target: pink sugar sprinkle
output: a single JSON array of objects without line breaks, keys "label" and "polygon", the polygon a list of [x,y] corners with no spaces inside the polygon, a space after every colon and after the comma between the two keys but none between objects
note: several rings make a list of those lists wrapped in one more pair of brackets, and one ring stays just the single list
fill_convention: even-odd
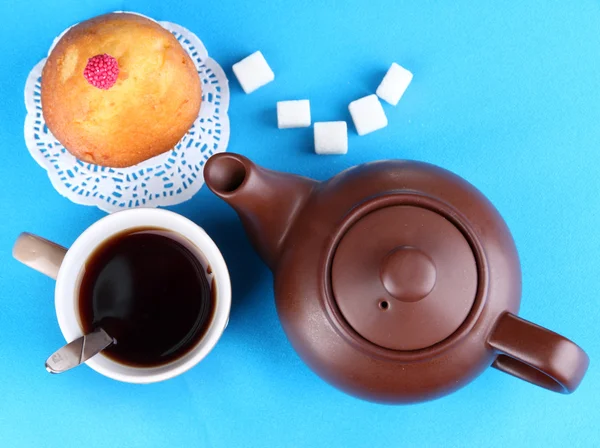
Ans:
[{"label": "pink sugar sprinkle", "polygon": [[100,54],[89,59],[84,70],[84,76],[91,85],[104,90],[108,90],[116,83],[119,72],[118,62],[115,58],[107,54]]}]

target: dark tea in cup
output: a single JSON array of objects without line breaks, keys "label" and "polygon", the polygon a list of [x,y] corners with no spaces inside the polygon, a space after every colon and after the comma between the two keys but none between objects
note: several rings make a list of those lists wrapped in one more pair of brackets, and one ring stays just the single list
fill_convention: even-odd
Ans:
[{"label": "dark tea in cup", "polygon": [[136,228],[121,232],[104,241],[87,260],[79,290],[79,317],[83,332],[88,333],[100,326],[118,342],[103,351],[104,355],[117,362],[134,367],[155,367],[169,363],[185,355],[203,338],[213,318],[216,300],[216,287],[210,267],[199,250],[184,238],[170,231],[157,228]]}]

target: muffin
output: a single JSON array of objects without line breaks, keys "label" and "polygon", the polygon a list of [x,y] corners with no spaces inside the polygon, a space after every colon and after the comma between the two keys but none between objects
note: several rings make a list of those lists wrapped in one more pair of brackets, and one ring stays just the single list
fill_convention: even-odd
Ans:
[{"label": "muffin", "polygon": [[201,83],[193,62],[172,34],[155,22],[134,14],[112,13],[90,19],[71,28],[59,41],[49,56],[42,73],[41,94],[43,116],[50,131],[67,150],[82,161],[109,167],[125,167],[133,165],[172,149],[190,128],[197,117],[201,102]]}]

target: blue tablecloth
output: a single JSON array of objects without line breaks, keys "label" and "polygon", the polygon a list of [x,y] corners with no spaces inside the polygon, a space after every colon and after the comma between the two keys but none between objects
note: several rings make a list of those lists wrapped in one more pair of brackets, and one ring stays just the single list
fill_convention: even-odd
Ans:
[{"label": "blue tablecloth", "polygon": [[[231,447],[400,446],[413,447],[514,446],[591,447],[600,445],[600,375],[595,363],[600,357],[600,174],[600,4],[596,1],[418,1],[212,1],[3,1],[0,5],[0,141],[2,145],[0,205],[0,445],[8,447]],[[137,386],[110,381],[85,366],[58,377],[47,374],[42,362],[64,342],[56,322],[53,303],[53,282],[11,259],[11,245],[20,231],[34,232],[67,246],[88,226],[105,214],[97,209],[73,204],[54,191],[45,173],[28,154],[23,139],[23,86],[29,70],[46,52],[53,38],[72,23],[112,10],[130,10],[183,25],[198,34],[214,58],[225,68],[231,83],[231,151],[240,152],[269,167],[324,179],[352,165],[382,158],[409,158],[435,163],[458,173],[480,188],[499,209],[513,232],[522,260],[524,288],[520,315],[576,340],[589,353],[593,363],[579,390],[570,397],[548,392],[491,369],[467,387],[446,398],[419,405],[395,407],[366,403],[343,394],[316,377],[301,361],[287,341],[275,313],[271,274],[252,250],[233,211],[204,187],[192,200],[171,209],[197,221],[221,247],[231,271],[234,297],[230,324],[215,350],[199,365],[181,377],[157,385]],[[347,111],[348,102],[373,92],[393,60],[414,71],[414,81],[397,107],[384,106],[390,124],[384,130],[359,138]],[[312,129],[277,130],[275,108],[276,100],[310,98],[314,121],[347,120],[349,124],[349,154],[343,158],[314,156]],[[276,82],[245,96],[231,72],[231,64],[260,48],[276,73]]]}]

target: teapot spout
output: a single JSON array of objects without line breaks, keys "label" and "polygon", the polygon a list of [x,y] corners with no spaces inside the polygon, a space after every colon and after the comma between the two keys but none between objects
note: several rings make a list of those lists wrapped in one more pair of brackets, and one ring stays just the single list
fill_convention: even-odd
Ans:
[{"label": "teapot spout", "polygon": [[272,270],[276,267],[286,236],[298,214],[318,183],[310,179],[290,174],[272,171],[258,166],[242,155],[231,153],[221,153],[213,156],[207,161],[204,170],[204,178],[209,189],[235,209],[255,249],[264,261]]}]

